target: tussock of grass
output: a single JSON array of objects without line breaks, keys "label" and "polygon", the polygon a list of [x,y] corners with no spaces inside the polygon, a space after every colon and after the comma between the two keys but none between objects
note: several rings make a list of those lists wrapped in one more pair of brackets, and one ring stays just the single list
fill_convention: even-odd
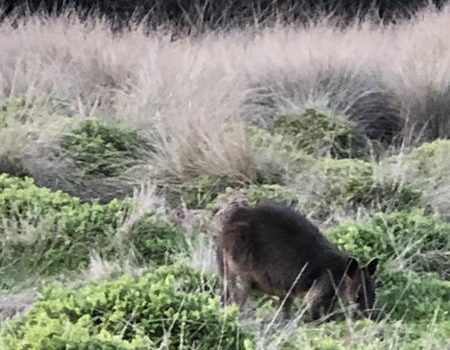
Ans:
[{"label": "tussock of grass", "polygon": [[[32,177],[36,182],[0,175],[0,284],[10,299],[0,296],[0,313],[3,318],[5,300],[18,303],[17,311],[27,303],[10,296],[22,287],[61,279],[64,285],[45,295],[25,316],[1,324],[8,348],[32,347],[42,349],[76,346],[111,349],[171,348],[171,343],[179,349],[214,348],[219,334],[234,349],[253,348],[237,335],[251,332],[259,349],[354,349],[448,348],[449,253],[450,180],[448,168],[450,47],[448,34],[450,6],[439,12],[427,10],[398,26],[383,26],[365,21],[340,28],[325,19],[306,26],[278,22],[266,27],[205,32],[172,42],[164,30],[144,34],[139,26],[114,36],[102,20],[83,21],[68,15],[0,23],[0,173]],[[235,205],[254,205],[269,201],[284,202],[302,209],[321,226],[337,225],[328,232],[336,243],[361,259],[381,256],[377,307],[384,308],[378,322],[342,320],[323,325],[303,324],[303,308],[285,327],[266,320],[265,310],[276,311],[270,301],[262,307],[259,298],[249,303],[258,309],[245,310],[238,325],[233,310],[231,324],[222,320],[227,311],[221,311],[211,290],[199,290],[198,273],[184,266],[176,273],[166,266],[141,277],[117,277],[124,272],[136,272],[162,264],[181,261],[206,271],[215,272],[214,243],[215,224]],[[155,185],[129,199],[137,185],[149,181]],[[71,278],[88,285],[76,291],[69,287]],[[166,213],[181,224],[182,230],[167,219]],[[380,145],[373,154],[372,144]]]},{"label": "tussock of grass", "polygon": [[406,24],[383,28],[366,22],[339,30],[324,20],[308,27],[276,25],[258,30],[253,36],[244,30],[210,32],[195,38],[186,38],[172,43],[163,33],[153,32],[147,37],[137,28],[115,38],[101,21],[81,23],[73,16],[65,16],[39,21],[34,18],[16,23],[14,28],[7,20],[0,27],[2,47],[0,58],[0,98],[25,97],[26,101],[55,99],[63,102],[73,115],[118,118],[126,125],[159,141],[155,167],[184,179],[203,174],[226,175],[240,179],[255,179],[257,166],[255,156],[240,125],[242,118],[256,120],[265,115],[269,118],[282,114],[302,113],[311,103],[349,119],[368,137],[389,142],[395,139],[408,143],[418,140],[449,136],[448,114],[448,71],[446,27],[450,9],[446,7],[440,12],[426,11]]}]

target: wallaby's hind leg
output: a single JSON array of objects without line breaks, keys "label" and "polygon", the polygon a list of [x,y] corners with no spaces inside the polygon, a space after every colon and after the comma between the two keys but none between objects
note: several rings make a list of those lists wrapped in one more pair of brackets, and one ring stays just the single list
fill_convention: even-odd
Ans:
[{"label": "wallaby's hind leg", "polygon": [[236,276],[235,282],[236,282],[231,291],[231,298],[233,302],[239,306],[240,310],[242,310],[246,302],[250,288],[250,284],[248,279],[244,276]]},{"label": "wallaby's hind leg", "polygon": [[230,271],[226,263],[226,261],[223,261],[221,271],[220,271],[223,283],[222,291],[221,296],[221,302],[223,306],[225,306],[229,304],[232,299],[232,294],[235,288],[236,282],[236,275]]},{"label": "wallaby's hind leg", "polygon": [[226,277],[222,293],[221,298],[222,305],[227,305],[231,302],[237,304],[241,310],[245,304],[247,299],[250,287],[249,283],[244,279],[234,275]]},{"label": "wallaby's hind leg", "polygon": [[227,259],[223,259],[222,266],[223,267],[221,272],[223,280],[223,289],[221,297],[222,303],[223,305],[227,305],[230,301],[238,305],[241,310],[247,299],[250,288],[250,282],[246,274],[242,275],[237,271],[236,266],[233,262]]}]

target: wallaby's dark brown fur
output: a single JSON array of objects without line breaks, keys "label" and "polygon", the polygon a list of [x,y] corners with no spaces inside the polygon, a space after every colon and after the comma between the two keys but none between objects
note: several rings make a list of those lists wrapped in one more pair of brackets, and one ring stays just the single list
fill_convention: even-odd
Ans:
[{"label": "wallaby's dark brown fur", "polygon": [[305,216],[286,206],[274,205],[265,205],[254,208],[239,207],[233,210],[224,223],[218,238],[217,255],[220,273],[224,281],[224,302],[230,300],[242,307],[250,290],[255,289],[271,295],[280,296],[283,317],[288,317],[293,297],[303,297],[310,309],[312,318],[315,320],[330,313],[334,306],[337,297],[353,308],[352,316],[367,315],[367,311],[373,307],[375,296],[373,277],[379,260],[373,259],[364,267],[359,266],[358,261],[333,245]]}]

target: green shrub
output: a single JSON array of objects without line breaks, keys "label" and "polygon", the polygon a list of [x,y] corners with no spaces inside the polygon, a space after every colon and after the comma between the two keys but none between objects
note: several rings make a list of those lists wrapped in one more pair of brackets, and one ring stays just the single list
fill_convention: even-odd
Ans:
[{"label": "green shrub", "polygon": [[317,218],[325,218],[337,209],[352,210],[357,210],[360,206],[381,211],[390,211],[409,208],[420,204],[421,198],[421,192],[414,187],[408,184],[401,184],[389,178],[380,181],[375,179],[372,165],[361,160],[341,159],[339,160],[327,158],[322,158],[311,168],[310,173],[315,177],[311,181],[317,188],[312,190],[316,193],[314,200],[310,203],[307,203],[306,210],[311,210]]},{"label": "green shrub", "polygon": [[298,199],[296,198],[295,194],[286,187],[274,184],[272,185],[258,185],[252,184],[246,188],[238,189],[227,188],[225,192],[219,195],[214,202],[213,202],[207,207],[213,210],[237,196],[244,200],[249,206],[254,206],[271,202],[281,203],[294,206],[298,203]]},{"label": "green shrub", "polygon": [[[437,140],[431,143],[426,143],[411,152],[409,156],[410,160],[416,168],[419,175],[425,177],[436,177],[436,170],[441,168],[442,166],[446,166],[446,169],[450,171],[450,166],[448,160],[448,156],[450,153],[450,140]],[[448,176],[449,172],[445,173],[438,173],[439,176]]]},{"label": "green shrub", "polygon": [[302,349],[339,350],[384,350],[397,349],[401,350],[430,349],[442,349],[447,348],[448,342],[448,332],[450,329],[450,322],[429,323],[427,324],[407,323],[402,321],[388,322],[373,322],[369,320],[361,320],[354,322],[330,322],[323,324],[319,327],[315,326],[304,325],[291,336],[280,348],[284,350],[291,350],[298,349],[301,343]]},{"label": "green shrub", "polygon": [[40,299],[27,314],[13,321],[3,334],[4,349],[18,349],[47,350],[67,348],[79,334],[80,339],[93,344],[99,339],[101,349],[156,349],[160,348],[175,349],[248,349],[251,345],[250,335],[241,330],[237,322],[238,313],[236,308],[221,309],[219,300],[214,293],[216,280],[188,267],[181,265],[163,266],[153,272],[138,278],[126,276],[114,281],[110,281],[73,290],[53,287],[45,291]]},{"label": "green shrub", "polygon": [[432,142],[423,144],[409,153],[393,156],[385,159],[381,164],[383,168],[389,169],[398,167],[404,170],[406,177],[409,179],[421,182],[432,182],[432,185],[438,185],[443,182],[448,183],[450,171],[450,164],[448,161],[448,156],[450,153],[450,140],[437,140]]},{"label": "green shrub", "polygon": [[30,178],[23,180],[0,174],[0,234],[1,238],[0,271],[0,279],[4,284],[7,276],[15,278],[38,274],[50,275],[66,270],[78,270],[86,266],[89,262],[91,252],[96,251],[105,257],[116,257],[134,247],[142,259],[151,260],[155,263],[161,263],[167,260],[163,252],[164,243],[168,254],[181,250],[182,233],[166,221],[150,213],[134,225],[121,242],[117,242],[116,237],[118,230],[131,207],[131,202],[115,200],[103,206],[93,202],[81,203],[79,199],[58,191],[54,192],[47,189],[35,186]]},{"label": "green shrub", "polygon": [[322,113],[312,108],[307,108],[303,114],[297,115],[282,115],[275,118],[273,122],[272,131],[273,133],[282,135],[293,140],[297,148],[302,150],[309,154],[322,155],[330,155],[334,158],[355,158],[366,157],[369,152],[367,139],[348,121],[329,114]]},{"label": "green shrub", "polygon": [[271,202],[283,203],[289,205],[297,205],[298,201],[295,195],[287,188],[276,184],[274,185],[250,185],[248,188],[247,193],[249,204],[253,206],[266,203]]},{"label": "green shrub", "polygon": [[160,265],[174,261],[177,255],[184,253],[187,249],[185,238],[183,233],[173,225],[155,215],[147,215],[133,225],[127,238],[130,245],[134,248],[138,255],[137,258],[144,263],[150,260],[155,264]]},{"label": "green shrub", "polygon": [[29,120],[29,116],[27,112],[26,103],[24,99],[18,98],[8,98],[0,101],[0,128],[8,127],[11,123],[18,122],[23,123]]},{"label": "green shrub", "polygon": [[24,176],[29,174],[23,163],[23,152],[24,144],[30,140],[25,141],[25,137],[29,136],[30,132],[23,124],[27,122],[30,118],[28,109],[26,105],[25,100],[16,98],[7,98],[9,99],[0,100],[0,140],[2,140],[2,146],[0,149],[0,173],[5,173],[12,174],[16,176]]},{"label": "green shrub", "polygon": [[446,256],[450,248],[450,224],[442,222],[435,216],[426,215],[424,211],[419,208],[414,210],[395,212],[389,214],[377,213],[368,224],[363,224],[349,221],[329,230],[327,234],[338,246],[350,253],[367,261],[376,255],[383,261],[390,259],[398,259],[417,271],[429,271],[436,272],[443,276],[450,276],[450,265]]},{"label": "green shrub", "polygon": [[203,175],[190,181],[187,181],[181,184],[167,184],[163,186],[161,191],[163,194],[168,204],[172,207],[178,207],[183,202],[187,209],[204,209],[222,192],[231,184],[224,176]]},{"label": "green shrub", "polygon": [[450,281],[441,280],[436,275],[430,274],[418,274],[412,271],[405,269],[396,271],[389,269],[385,269],[380,272],[378,277],[380,286],[377,290],[377,306],[384,309],[383,315],[392,319],[400,319],[424,324],[433,320],[444,321],[450,319]]},{"label": "green shrub", "polygon": [[0,99],[0,128],[16,127],[17,125],[32,124],[36,122],[41,116],[56,114],[60,116],[67,116],[69,117],[73,115],[73,111],[67,102],[60,99],[51,98],[44,101],[32,100],[28,100],[22,97],[10,97],[8,98]]},{"label": "green shrub", "polygon": [[255,127],[247,127],[247,132],[252,146],[255,150],[257,167],[256,172],[256,183],[261,184],[278,184],[282,185],[289,176],[308,169],[314,164],[315,160],[312,156],[297,148],[294,140],[281,134],[272,134],[267,130]]},{"label": "green shrub", "polygon": [[108,177],[113,176],[118,176],[128,168],[137,164],[139,157],[139,153],[143,150],[152,150],[151,146],[134,132],[121,130],[117,128],[109,126],[96,119],[92,119],[82,122],[73,130],[61,138],[61,146],[74,161],[79,168],[83,170],[86,175],[104,176]]}]

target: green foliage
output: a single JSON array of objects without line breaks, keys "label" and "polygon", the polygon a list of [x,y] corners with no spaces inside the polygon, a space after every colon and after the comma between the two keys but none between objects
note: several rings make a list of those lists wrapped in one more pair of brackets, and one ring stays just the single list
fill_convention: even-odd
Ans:
[{"label": "green foliage", "polygon": [[428,323],[407,323],[402,321],[388,322],[374,322],[366,319],[353,322],[330,322],[323,324],[319,327],[315,326],[304,325],[285,342],[280,348],[284,350],[291,350],[298,349],[301,343],[302,349],[339,350],[386,350],[395,349],[408,350],[423,349],[427,348],[432,349],[442,349],[447,348],[448,342],[448,333],[450,329],[450,322]]},{"label": "green foliage", "polygon": [[24,124],[30,120],[29,111],[26,105],[25,100],[16,98],[7,98],[9,99],[0,100],[0,139],[4,144],[0,149],[0,173],[5,173],[12,174],[16,176],[24,176],[28,174],[28,172],[23,163],[22,158],[22,149],[23,145],[21,142],[29,132],[25,130]]},{"label": "green foliage", "polygon": [[249,204],[253,206],[266,203],[271,202],[283,203],[289,205],[297,205],[298,201],[294,194],[287,188],[276,184],[274,185],[249,185],[247,192],[247,196]]},{"label": "green foliage", "polygon": [[187,250],[184,234],[172,224],[162,219],[155,215],[147,215],[136,223],[131,229],[127,237],[128,242],[134,248],[138,255],[137,258],[144,263],[150,260],[155,264],[160,265],[174,261],[177,256]]},{"label": "green foliage", "polygon": [[436,275],[430,274],[418,274],[412,271],[405,269],[397,271],[386,269],[379,274],[379,279],[381,287],[377,289],[378,307],[382,307],[386,316],[392,319],[402,319],[413,322],[424,323],[434,320],[443,321],[450,319],[450,281],[440,280]]},{"label": "green foliage", "polygon": [[152,150],[149,144],[142,139],[134,132],[121,130],[117,128],[109,126],[96,119],[91,119],[82,122],[73,130],[61,138],[61,146],[75,162],[79,168],[83,170],[85,174],[99,176],[117,176],[130,167],[137,164],[140,150]]},{"label": "green foliage", "polygon": [[[388,213],[376,213],[369,223],[345,222],[335,228],[329,230],[326,235],[341,248],[364,262],[375,256],[380,258],[381,263],[377,277],[377,307],[383,308],[383,317],[389,319],[403,319],[408,321],[427,322],[434,320],[442,321],[448,319],[450,315],[450,283],[447,279],[450,275],[450,265],[448,261],[448,252],[450,248],[450,224],[442,221],[435,215],[427,215],[423,209],[417,209]],[[402,266],[400,271],[389,268],[390,264]]]},{"label": "green foliage", "polygon": [[255,127],[247,127],[247,132],[252,145],[255,150],[257,163],[256,176],[256,182],[259,184],[285,184],[285,179],[290,174],[294,174],[308,169],[314,164],[315,160],[312,156],[297,148],[295,142],[290,138],[280,134],[272,134],[267,130]]},{"label": "green foliage", "polygon": [[307,108],[303,114],[299,115],[282,115],[275,118],[273,123],[272,130],[273,133],[282,135],[293,140],[297,148],[302,150],[309,154],[322,155],[330,155],[334,158],[358,158],[367,156],[369,152],[367,140],[350,122],[332,115],[320,112],[313,108]]},{"label": "green foliage", "polygon": [[[447,166],[447,170],[450,170],[450,166],[448,163],[448,157],[450,153],[450,140],[437,140],[430,143],[426,143],[415,149],[411,152],[409,156],[410,160],[416,168],[419,175],[425,177],[432,177],[436,176],[436,170],[443,166]],[[438,174],[440,176],[448,176],[448,171],[446,174],[442,173]]]},{"label": "green foliage", "polygon": [[230,185],[225,178],[208,175],[204,175],[190,182],[187,182],[180,186],[168,186],[165,192],[166,197],[171,205],[176,207],[182,200],[188,209],[199,209],[212,208],[219,202],[239,192],[245,196],[251,205],[256,205],[272,201],[285,203],[291,205],[298,202],[294,195],[286,187],[276,184],[252,184],[246,187],[242,187],[242,184]]},{"label": "green foliage", "polygon": [[450,170],[450,162],[448,162],[448,156],[450,153],[450,140],[444,140],[440,139],[429,143],[424,143],[419,147],[414,149],[409,153],[397,155],[389,157],[382,161],[381,166],[387,169],[402,169],[408,179],[418,182],[425,187],[426,184],[431,184],[432,188],[441,185],[448,185]]},{"label": "green foliage", "polygon": [[361,206],[382,211],[390,211],[409,208],[420,204],[421,196],[421,192],[417,189],[410,185],[400,183],[388,178],[381,181],[375,179],[372,164],[360,160],[342,159],[338,160],[328,158],[324,158],[317,161],[310,171],[316,179],[322,180],[313,182],[319,187],[315,190],[318,201],[307,205],[307,210],[312,210],[317,218],[322,218],[326,217],[336,209],[355,210]]},{"label": "green foliage", "polygon": [[82,344],[99,344],[95,349],[156,349],[160,348],[175,349],[249,349],[252,342],[249,335],[241,330],[237,322],[237,308],[221,309],[219,300],[214,294],[215,279],[183,265],[163,266],[153,272],[139,278],[125,276],[117,280],[72,290],[55,287],[45,290],[41,299],[32,308],[29,313],[14,321],[5,330],[3,335],[4,349],[25,349],[36,350],[69,349],[78,336]]},{"label": "green foliage", "polygon": [[215,201],[210,204],[207,208],[212,209],[226,202],[230,199],[238,196],[245,200],[247,204],[254,206],[271,202],[282,203],[288,205],[295,205],[299,202],[294,193],[287,188],[276,184],[270,185],[259,185],[253,184],[245,188],[239,189],[226,188],[226,191],[218,196]]},{"label": "green foliage", "polygon": [[226,178],[212,175],[202,175],[192,181],[186,182],[179,186],[172,186],[170,189],[170,193],[166,192],[170,197],[172,202],[180,203],[182,201],[188,209],[204,209],[222,192],[226,189],[229,184]]},{"label": "green foliage", "polygon": [[0,128],[8,127],[10,124],[15,122],[24,123],[29,120],[29,116],[26,110],[26,104],[24,99],[16,98],[3,99],[5,100],[0,101]]},{"label": "green foliage", "polygon": [[14,279],[36,274],[50,275],[67,270],[78,270],[86,266],[89,262],[91,252],[96,251],[103,257],[114,258],[134,247],[140,258],[160,263],[166,260],[164,250],[171,254],[182,249],[182,234],[172,225],[151,213],[136,223],[120,242],[116,239],[119,228],[131,208],[130,202],[114,200],[106,205],[101,205],[94,202],[81,203],[79,199],[58,191],[53,191],[35,186],[30,178],[23,180],[0,174],[0,235],[1,239],[0,270],[0,281],[7,284],[7,276]]},{"label": "green foliage", "polygon": [[395,212],[389,214],[377,213],[368,224],[362,224],[349,221],[329,230],[328,235],[337,245],[346,251],[366,261],[375,256],[379,256],[383,262],[389,259],[399,259],[406,262],[413,269],[419,271],[429,271],[436,272],[444,276],[450,276],[450,265],[445,255],[450,249],[450,224],[443,222],[435,216],[426,215],[424,211],[420,209]]}]

